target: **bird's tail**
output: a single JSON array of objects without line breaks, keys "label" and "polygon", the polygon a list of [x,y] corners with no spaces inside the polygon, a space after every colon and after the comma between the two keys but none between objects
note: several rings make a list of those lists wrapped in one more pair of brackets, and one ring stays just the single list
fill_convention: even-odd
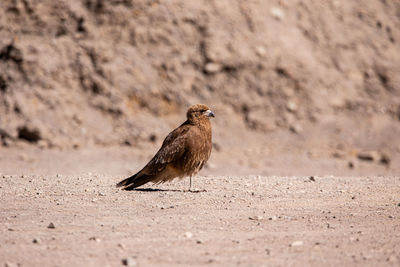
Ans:
[{"label": "bird's tail", "polygon": [[132,190],[135,188],[147,183],[153,179],[153,177],[152,175],[142,174],[140,172],[136,174],[123,180],[116,185],[116,187],[121,187],[126,186],[122,189],[127,190]]}]

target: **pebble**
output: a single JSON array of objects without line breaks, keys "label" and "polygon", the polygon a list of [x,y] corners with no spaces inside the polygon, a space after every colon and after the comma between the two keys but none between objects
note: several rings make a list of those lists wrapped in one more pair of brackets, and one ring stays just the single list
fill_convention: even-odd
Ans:
[{"label": "pebble", "polygon": [[208,73],[214,73],[219,72],[222,68],[222,66],[220,64],[211,62],[205,65],[205,71]]},{"label": "pebble", "polygon": [[251,220],[261,220],[264,218],[261,216],[252,216],[248,218]]},{"label": "pebble", "polygon": [[194,235],[190,232],[186,232],[185,235],[186,238],[192,238],[193,236]]},{"label": "pebble", "polygon": [[351,169],[355,168],[354,167],[354,163],[351,161],[348,162],[348,167]]},{"label": "pebble", "polygon": [[258,46],[256,49],[256,51],[257,55],[261,57],[265,55],[266,53],[266,49],[262,46]]},{"label": "pebble", "polygon": [[137,263],[136,262],[133,258],[129,257],[126,258],[122,260],[122,264],[126,266],[136,266]]},{"label": "pebble", "polygon": [[294,133],[301,133],[303,130],[302,126],[300,124],[296,123],[295,123],[291,125],[290,124],[289,129]]},{"label": "pebble", "polygon": [[359,152],[357,155],[357,157],[361,160],[372,161],[376,158],[378,157],[377,152],[373,151],[370,151],[366,152]]},{"label": "pebble", "polygon": [[273,7],[272,9],[271,7],[270,13],[272,16],[273,17],[278,20],[282,20],[284,17],[284,15],[283,10],[277,7]]},{"label": "pebble", "polygon": [[315,176],[311,176],[310,175],[309,180],[315,182],[316,181],[314,177]]},{"label": "pebble", "polygon": [[302,246],[303,245],[303,241],[295,241],[291,243],[290,246],[291,247],[295,247]]},{"label": "pebble", "polygon": [[40,239],[39,238],[35,238],[31,241],[36,244],[40,243]]},{"label": "pebble", "polygon": [[100,242],[101,240],[99,238],[95,237],[90,237],[89,240],[97,242]]},{"label": "pebble", "polygon": [[51,229],[55,229],[55,225],[51,222],[50,223],[47,227],[47,228]]},{"label": "pebble", "polygon": [[385,165],[389,165],[390,163],[390,157],[384,153],[383,153],[376,151],[365,151],[363,152],[358,152],[357,156],[358,158],[358,159],[366,161],[373,161],[378,162]]},{"label": "pebble", "polygon": [[287,110],[291,112],[295,112],[297,109],[297,104],[295,102],[291,101],[287,102],[286,106]]},{"label": "pebble", "polygon": [[4,267],[17,267],[20,265],[13,263],[9,262],[5,262],[4,265]]},{"label": "pebble", "polygon": [[277,220],[277,216],[273,216],[268,219],[274,221]]}]

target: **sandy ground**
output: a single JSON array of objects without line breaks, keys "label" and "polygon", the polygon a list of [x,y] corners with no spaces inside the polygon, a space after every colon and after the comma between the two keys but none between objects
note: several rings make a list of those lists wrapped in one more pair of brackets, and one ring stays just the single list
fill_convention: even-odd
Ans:
[{"label": "sandy ground", "polygon": [[[184,180],[156,186],[150,184],[142,190],[128,192],[115,189],[115,183],[146,160],[138,157],[137,166],[124,153],[110,152],[49,152],[38,154],[48,158],[44,161],[38,156],[35,161],[31,160],[36,150],[27,153],[13,150],[1,150],[0,171],[0,265],[9,266],[119,266],[124,264],[142,266],[152,265],[163,266],[189,265],[288,266],[320,265],[339,266],[400,266],[400,176],[362,176],[358,177],[340,176],[271,176],[251,175],[235,176],[212,174],[216,170],[206,169],[194,182],[200,193],[186,192],[188,181]],[[55,228],[48,228],[52,222]]]},{"label": "sandy ground", "polygon": [[[400,266],[400,45],[400,1],[318,1],[183,1],[99,1],[13,0],[0,3],[0,266],[76,266],[163,265],[324,266]],[[147,190],[124,192],[114,187],[117,182],[139,170],[155,153],[166,135],[185,120],[186,108],[195,103],[206,103],[213,111],[213,151],[209,162],[194,181],[199,193],[187,193],[188,179],[158,186],[148,185]]]}]

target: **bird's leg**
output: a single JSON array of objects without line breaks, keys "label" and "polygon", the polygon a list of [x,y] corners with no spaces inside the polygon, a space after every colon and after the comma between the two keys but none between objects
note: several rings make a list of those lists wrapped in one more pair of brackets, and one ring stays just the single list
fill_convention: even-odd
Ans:
[{"label": "bird's leg", "polygon": [[188,192],[194,193],[207,192],[205,189],[201,190],[196,189],[192,189],[192,176],[190,176],[190,183],[189,187]]}]

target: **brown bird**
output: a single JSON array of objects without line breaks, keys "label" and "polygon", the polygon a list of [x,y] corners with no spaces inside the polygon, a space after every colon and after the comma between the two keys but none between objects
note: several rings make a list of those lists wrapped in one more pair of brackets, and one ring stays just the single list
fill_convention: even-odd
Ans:
[{"label": "brown bird", "polygon": [[144,168],[130,177],[125,179],[117,184],[117,187],[124,187],[123,190],[131,190],[149,182],[157,183],[163,183],[178,178],[182,178],[186,176],[190,176],[190,186],[189,190],[191,190],[192,176],[196,175],[202,168],[209,158],[211,153],[212,145],[212,141],[211,124],[209,118],[214,117],[214,113],[205,105],[201,104],[197,104],[190,107],[187,112],[187,120],[181,125],[170,133],[165,139],[161,147],[154,157],[150,160]]}]

